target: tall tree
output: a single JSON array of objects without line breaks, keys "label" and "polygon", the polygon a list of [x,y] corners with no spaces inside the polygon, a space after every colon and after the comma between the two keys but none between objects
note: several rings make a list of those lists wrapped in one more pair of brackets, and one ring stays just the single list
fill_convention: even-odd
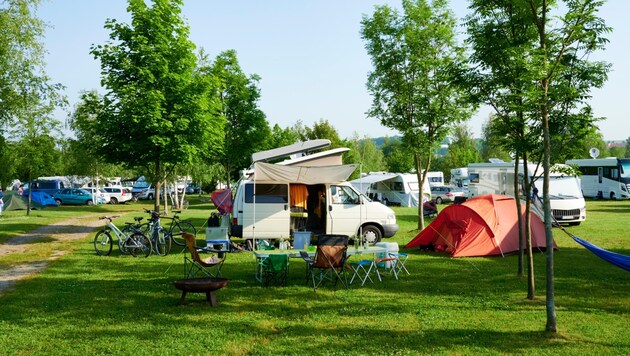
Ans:
[{"label": "tall tree", "polygon": [[[530,0],[531,18],[536,28],[538,36],[538,47],[534,57],[538,75],[535,90],[532,98],[538,109],[538,116],[543,129],[543,164],[544,174],[543,191],[544,215],[547,246],[552,246],[553,240],[551,212],[549,204],[549,176],[551,163],[552,135],[551,127],[558,118],[550,119],[553,114],[562,107],[563,99],[568,97],[580,102],[587,98],[591,88],[603,85],[610,65],[600,62],[591,62],[584,60],[591,53],[603,49],[607,41],[603,36],[611,30],[597,14],[604,1],[590,0],[566,0],[560,10],[564,12],[557,21],[553,20],[551,11],[556,9],[554,2]],[[547,271],[546,307],[547,314],[546,331],[557,333],[557,323],[555,310],[554,283],[554,269],[553,248],[547,248]],[[581,88],[566,85],[565,74],[572,72],[575,66],[598,72],[601,76],[601,80],[593,79],[584,82]],[[577,100],[574,92],[576,89],[580,94]]]},{"label": "tall tree", "polygon": [[[368,113],[370,117],[378,118],[384,126],[398,130],[402,135],[402,141],[407,149],[414,153],[414,164],[421,187],[426,180],[426,172],[430,171],[433,149],[436,144],[442,141],[452,125],[470,118],[470,107],[462,90],[453,84],[452,72],[463,65],[463,50],[457,43],[455,30],[456,22],[454,15],[448,8],[446,0],[434,0],[430,4],[425,0],[402,0],[403,14],[388,6],[377,6],[371,18],[364,15],[362,21],[361,36],[366,42],[366,49],[372,60],[373,70],[369,73],[367,87],[373,98],[373,103]],[[422,203],[418,206],[418,228],[423,230],[424,224]]]},{"label": "tall tree", "polygon": [[[196,70],[195,46],[189,39],[189,29],[181,16],[182,0],[153,0],[150,8],[144,0],[129,0],[128,11],[131,15],[131,24],[120,23],[114,19],[108,19],[104,27],[110,31],[109,39],[104,45],[92,45],[91,52],[101,62],[102,76],[101,83],[107,90],[103,102],[103,110],[97,117],[98,134],[103,138],[99,152],[111,163],[124,162],[133,167],[143,167],[150,173],[149,177],[159,193],[163,181],[167,179],[177,164],[191,162],[194,156],[205,153],[221,139],[220,134],[222,127],[221,119],[216,113],[216,101],[208,94],[212,88],[210,82],[202,80]],[[154,209],[159,210],[160,194],[156,194]]]},{"label": "tall tree", "polygon": [[259,76],[255,74],[248,76],[243,72],[238,61],[236,51],[229,50],[218,54],[208,73],[213,76],[218,86],[218,91],[220,107],[220,112],[226,121],[223,140],[224,144],[221,156],[221,161],[228,175],[228,185],[230,179],[238,179],[239,171],[246,168],[251,164],[251,153],[266,149],[267,140],[271,133],[265,114],[257,105],[260,98],[260,89],[258,88]]},{"label": "tall tree", "polygon": [[[66,98],[59,93],[63,86],[52,82],[45,72],[44,47],[41,41],[44,34],[45,24],[34,15],[39,4],[39,0],[6,0],[0,6],[0,28],[2,28],[2,37],[0,41],[0,126],[9,125],[7,135],[17,142],[16,147],[22,156],[14,168],[22,180],[30,180],[35,176],[42,174],[51,174],[60,167],[54,164],[60,159],[54,155],[58,150],[56,137],[62,136],[59,130],[60,122],[55,119],[54,112],[56,108],[66,108]],[[26,214],[30,214],[30,197]],[[0,150],[9,146],[1,145]],[[0,151],[0,156],[6,155]]]}]

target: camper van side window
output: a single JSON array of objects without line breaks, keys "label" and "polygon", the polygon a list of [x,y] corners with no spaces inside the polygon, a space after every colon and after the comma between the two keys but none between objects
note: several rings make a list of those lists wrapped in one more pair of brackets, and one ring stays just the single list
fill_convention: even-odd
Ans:
[{"label": "camper van side window", "polygon": [[[256,203],[269,203],[288,204],[288,184],[255,184],[256,194]],[[254,203],[254,184],[245,184],[245,203]]]},{"label": "camper van side window", "polygon": [[469,176],[469,182],[472,183],[479,183],[479,174],[477,173],[471,173]]}]

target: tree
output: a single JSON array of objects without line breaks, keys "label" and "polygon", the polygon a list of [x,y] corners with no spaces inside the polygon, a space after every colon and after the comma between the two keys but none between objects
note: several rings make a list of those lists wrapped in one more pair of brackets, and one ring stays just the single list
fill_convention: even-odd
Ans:
[{"label": "tree", "polygon": [[385,157],[386,169],[387,171],[392,172],[409,173],[414,171],[413,153],[408,151],[403,145],[400,139],[395,138],[385,137],[381,149]]},{"label": "tree", "polygon": [[[368,90],[374,98],[368,115],[379,119],[384,126],[398,130],[401,134],[404,145],[414,156],[414,164],[420,186],[426,181],[426,172],[430,171],[434,146],[442,141],[452,125],[470,118],[470,106],[463,91],[453,84],[452,72],[457,68],[461,68],[463,61],[463,49],[457,45],[455,30],[456,21],[445,0],[433,0],[430,5],[424,0],[403,0],[402,5],[404,14],[400,14],[389,6],[377,6],[372,17],[364,16],[362,20],[361,36],[366,42],[366,49],[372,60],[373,69],[368,76]],[[424,228],[422,203],[418,205],[418,229]]]},{"label": "tree", "polygon": [[382,151],[378,149],[374,141],[367,137],[360,139],[356,133],[353,137],[345,141],[345,146],[349,147],[351,152],[347,152],[344,156],[344,162],[360,163],[361,167],[360,171],[355,171],[349,179],[355,179],[360,177],[360,173],[365,173],[377,171],[382,171],[385,169],[384,156]]},{"label": "tree", "polygon": [[[588,54],[603,49],[607,41],[603,36],[611,30],[597,14],[599,8],[604,2],[593,0],[573,0],[564,2],[566,12],[555,23],[550,16],[554,3],[549,3],[545,0],[538,2],[530,0],[531,18],[538,33],[538,47],[534,57],[538,75],[532,100],[538,108],[538,114],[543,130],[543,168],[544,172],[543,193],[545,228],[548,246],[552,246],[553,240],[551,212],[549,204],[549,177],[551,162],[552,136],[551,127],[558,118],[550,119],[550,116],[562,107],[563,99],[568,97],[580,102],[587,98],[591,88],[603,85],[609,65],[601,62],[589,62],[580,58],[588,58]],[[547,316],[546,331],[557,333],[554,290],[554,269],[553,248],[547,248],[547,274],[546,306]],[[564,85],[567,73],[571,73],[575,66],[597,72],[601,76],[600,80],[594,79],[585,82],[578,90],[574,87]],[[579,100],[576,99],[575,90],[579,93]]]},{"label": "tree", "polygon": [[239,171],[250,166],[252,153],[262,150],[267,149],[266,144],[271,132],[264,112],[258,108],[258,102],[260,98],[260,90],[257,86],[260,79],[256,74],[248,76],[243,73],[234,50],[230,50],[222,53],[216,58],[208,73],[214,77],[217,83],[220,108],[220,112],[226,123],[223,138],[224,143],[220,160],[226,169],[228,185],[230,179],[238,179]]},{"label": "tree", "polygon": [[[56,136],[60,136],[59,127],[60,123],[54,118],[53,113],[56,108],[65,108],[66,98],[59,93],[63,86],[52,83],[45,72],[44,47],[41,41],[45,26],[34,14],[39,4],[38,0],[9,0],[3,2],[0,12],[0,26],[3,30],[0,45],[0,126],[9,125],[8,134],[16,143],[15,148],[20,155],[13,169],[19,176],[21,180],[31,180],[34,175],[51,174],[59,168],[59,159]],[[30,196],[26,215],[30,214]],[[4,150],[9,145],[0,145],[0,150]],[[0,156],[5,156],[8,152],[0,152]]]},{"label": "tree", "polygon": [[453,140],[449,146],[447,154],[444,157],[444,161],[448,163],[443,167],[443,171],[449,174],[451,169],[461,167],[467,167],[469,163],[479,162],[479,153],[477,149],[476,141],[472,137],[469,127],[465,125],[456,126],[453,132]]},{"label": "tree", "polygon": [[491,158],[496,158],[500,159],[504,161],[510,161],[512,159],[507,151],[500,143],[501,140],[496,131],[492,129],[492,120],[496,117],[492,114],[482,127],[482,134],[481,147],[479,153],[480,161],[487,162]]},{"label": "tree", "polygon": [[[222,122],[217,113],[215,96],[210,95],[213,83],[204,78],[197,70],[197,59],[193,52],[195,45],[188,39],[189,29],[181,17],[182,0],[153,0],[153,7],[148,7],[144,0],[129,0],[128,10],[132,18],[131,24],[120,23],[113,19],[108,19],[104,27],[110,31],[109,40],[103,45],[93,45],[90,52],[101,62],[102,84],[107,91],[103,99],[103,111],[97,115],[96,128],[103,141],[98,151],[108,161],[113,163],[124,162],[131,167],[144,167],[149,174],[149,178],[158,191],[177,165],[192,162],[194,156],[208,153],[221,140]],[[159,210],[160,194],[156,194],[154,209]]]}]

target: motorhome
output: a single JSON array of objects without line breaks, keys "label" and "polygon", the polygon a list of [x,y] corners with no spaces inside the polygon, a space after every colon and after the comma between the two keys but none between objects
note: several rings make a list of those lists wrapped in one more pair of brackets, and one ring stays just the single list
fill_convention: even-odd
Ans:
[{"label": "motorhome", "polygon": [[460,168],[454,168],[450,170],[451,174],[450,185],[461,188],[464,188],[465,192],[467,190],[469,182],[468,179],[468,168],[466,167],[462,167]]},{"label": "motorhome", "polygon": [[431,196],[430,184],[425,180],[422,191],[424,199],[420,200],[420,192],[417,174],[405,173],[370,172],[357,179],[349,181],[355,188],[372,199],[379,201],[386,205],[409,207],[417,207],[419,203],[430,200]]},{"label": "motorhome", "polygon": [[430,171],[428,174],[426,179],[430,187],[439,187],[444,186],[445,181],[444,180],[444,176],[443,172],[439,171]]},{"label": "motorhome", "polygon": [[[357,168],[357,164],[341,165],[341,154],[346,150],[333,150],[312,154],[321,159],[305,159],[307,153],[330,145],[330,140],[313,140],[259,153],[252,155],[253,164],[238,183],[233,202],[231,236],[249,239],[289,239],[298,231],[306,231],[314,235],[329,234],[347,235],[354,238],[359,237],[374,244],[384,237],[394,236],[398,229],[395,213],[389,208],[377,202],[373,202],[355,189],[346,180]],[[281,164],[272,164],[267,162],[294,155],[293,160],[286,160]],[[323,161],[327,161],[328,165],[321,165]]]},{"label": "motorhome", "polygon": [[[550,205],[553,217],[560,223],[564,223],[572,225],[579,225],[586,217],[586,205],[581,192],[579,178],[553,171],[550,174]],[[496,162],[494,163],[472,163],[468,165],[469,180],[468,193],[469,198],[485,194],[500,194],[515,197],[514,186],[514,162]],[[529,178],[534,181],[534,186],[538,191],[538,195],[542,197],[543,189],[543,174],[542,167],[533,163],[528,165]],[[523,197],[523,178],[521,174],[525,171],[520,163],[519,168],[519,194]]]},{"label": "motorhome", "polygon": [[582,192],[585,197],[605,199],[630,199],[630,159],[613,157],[609,158],[603,158],[566,160],[566,164],[577,167],[581,173],[580,179]]}]

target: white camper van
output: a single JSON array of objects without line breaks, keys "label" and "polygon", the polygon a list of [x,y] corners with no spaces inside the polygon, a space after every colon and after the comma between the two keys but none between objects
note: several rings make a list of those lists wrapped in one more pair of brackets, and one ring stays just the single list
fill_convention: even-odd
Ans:
[{"label": "white camper van", "polygon": [[[334,165],[319,165],[316,160],[304,160],[304,156],[278,164],[273,164],[264,162],[310,150],[325,147],[331,143],[327,140],[315,140],[254,154],[251,158],[255,161],[250,170],[244,172],[244,176],[239,183],[234,198],[232,214],[231,236],[249,239],[288,239],[297,231],[308,231],[315,235],[324,234],[339,234],[353,237],[360,236],[372,243],[379,242],[381,238],[394,236],[398,229],[395,214],[391,209],[379,203],[371,201],[351,186],[346,180],[358,165],[341,165],[341,154],[346,151],[335,150],[330,156],[323,152],[315,154],[330,163],[331,155],[338,157]],[[309,161],[309,166],[303,166],[299,163]]]},{"label": "white camper van", "polygon": [[[417,207],[420,201],[420,192],[417,174],[403,173],[371,172],[349,182],[359,191],[373,199],[381,202],[386,205],[409,207]],[[425,181],[422,191],[424,196],[424,200],[429,200],[431,197],[431,191],[428,181]]]},{"label": "white camper van", "polygon": [[[585,202],[581,192],[579,179],[574,176],[570,176],[560,173],[550,172],[550,204],[553,216],[558,222],[573,225],[578,225],[585,220],[586,214]],[[469,181],[468,198],[485,194],[498,194],[514,196],[514,162],[502,162],[498,163],[472,163],[468,165]],[[537,168],[537,164],[528,164],[529,179],[535,178],[535,186],[541,197],[543,190],[542,167]],[[519,177],[519,194],[523,195],[523,178]],[[519,168],[519,176],[524,170],[521,164]]]}]

